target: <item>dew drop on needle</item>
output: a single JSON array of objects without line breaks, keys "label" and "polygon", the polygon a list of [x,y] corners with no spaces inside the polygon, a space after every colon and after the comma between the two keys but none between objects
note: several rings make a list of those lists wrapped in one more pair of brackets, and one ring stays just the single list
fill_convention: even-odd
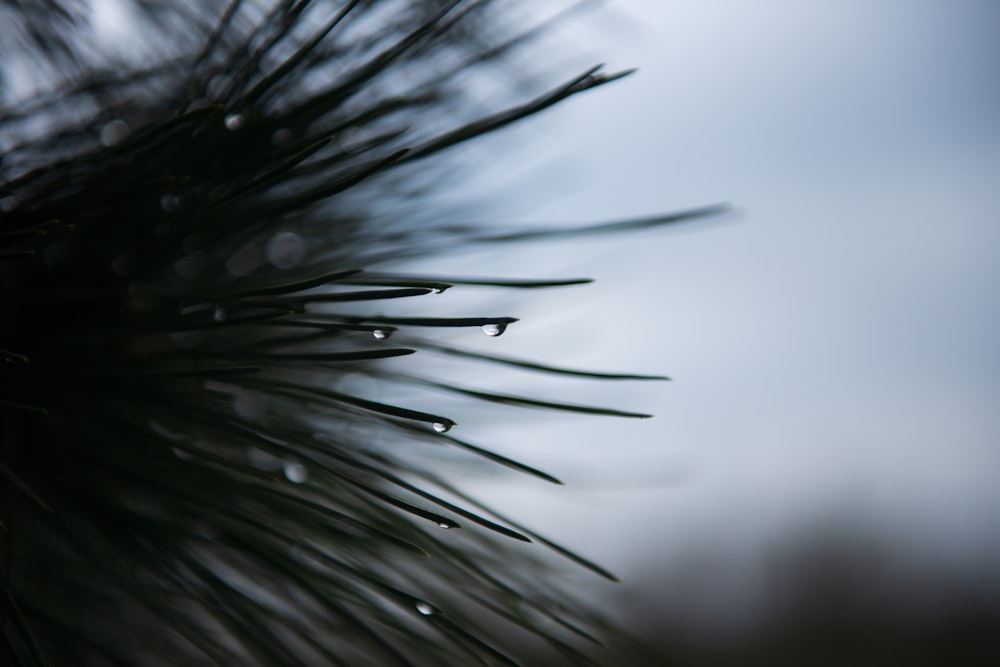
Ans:
[{"label": "dew drop on needle", "polygon": [[486,335],[492,337],[498,337],[504,333],[507,325],[503,323],[490,323],[482,325],[481,329]]},{"label": "dew drop on needle", "polygon": [[237,131],[243,126],[245,119],[243,115],[236,113],[238,114],[229,114],[224,119],[224,124],[227,129],[231,131]]}]

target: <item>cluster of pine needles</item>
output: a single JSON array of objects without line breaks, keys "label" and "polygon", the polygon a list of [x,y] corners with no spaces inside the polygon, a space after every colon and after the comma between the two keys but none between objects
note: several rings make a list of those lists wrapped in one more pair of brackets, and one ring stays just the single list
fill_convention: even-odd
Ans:
[{"label": "cluster of pine needles", "polygon": [[[521,241],[550,235],[652,226],[703,215],[710,209],[563,231],[442,225],[420,203],[436,155],[619,77],[595,68],[486,113],[470,92],[470,81],[531,41],[541,26],[515,27],[510,4],[477,0],[256,0],[190,3],[1,0],[0,9],[0,407],[0,663],[7,665],[378,665],[517,664],[504,627],[533,633],[579,665],[609,626],[569,596],[539,544],[606,578],[610,573],[490,510],[454,486],[438,464],[421,466],[422,452],[445,449],[456,471],[474,456],[555,483],[553,476],[456,436],[458,415],[421,411],[352,390],[347,378],[367,377],[396,388],[419,387],[505,404],[632,417],[643,415],[459,386],[446,378],[418,376],[396,357],[422,352],[552,374],[641,379],[645,376],[590,373],[458,348],[436,334],[449,327],[475,327],[496,336],[517,320],[496,312],[452,318],[391,315],[393,300],[413,300],[471,283],[509,289],[556,287],[581,280],[470,280],[393,272],[392,264],[449,245]],[[99,4],[125,14],[127,43],[110,46],[97,28]]]}]

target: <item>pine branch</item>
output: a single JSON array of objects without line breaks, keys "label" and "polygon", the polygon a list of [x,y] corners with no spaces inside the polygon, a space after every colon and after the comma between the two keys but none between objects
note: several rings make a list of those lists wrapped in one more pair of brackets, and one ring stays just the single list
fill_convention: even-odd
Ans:
[{"label": "pine branch", "polygon": [[[508,25],[503,9],[488,1],[263,0],[201,3],[129,3],[132,55],[115,57],[87,25],[86,2],[0,2],[0,347],[0,481],[2,509],[0,660],[13,665],[415,665],[516,664],[494,628],[499,618],[540,636],[577,665],[585,659],[574,638],[592,638],[610,626],[570,596],[542,546],[608,578],[611,573],[479,505],[450,484],[440,470],[422,470],[403,450],[442,446],[457,456],[446,466],[461,472],[460,450],[499,466],[559,484],[556,477],[450,434],[457,418],[350,392],[344,380],[353,373],[405,387],[414,383],[488,402],[633,418],[646,415],[461,387],[449,378],[418,378],[399,369],[397,357],[428,351],[542,373],[613,379],[657,379],[645,375],[596,373],[463,350],[434,338],[443,328],[478,327],[496,337],[518,318],[497,315],[458,317],[392,315],[391,305],[472,284],[514,289],[559,287],[587,280],[513,280],[393,274],[391,262],[436,248],[422,238],[469,244],[546,237],[556,230],[490,230],[384,222],[386,202],[423,205],[410,186],[443,152],[622,76],[593,69],[508,107],[476,117],[460,77],[531,42],[538,29]],[[581,230],[602,232],[664,224],[713,213],[715,208]],[[406,330],[403,347],[385,343],[396,330]],[[35,76],[26,91],[12,83],[30,71]]]}]

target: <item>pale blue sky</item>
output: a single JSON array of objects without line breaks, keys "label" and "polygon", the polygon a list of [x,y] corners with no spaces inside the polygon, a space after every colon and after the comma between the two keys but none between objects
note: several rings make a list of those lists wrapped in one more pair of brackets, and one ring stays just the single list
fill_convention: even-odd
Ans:
[{"label": "pale blue sky", "polygon": [[593,286],[497,302],[524,319],[501,339],[478,342],[491,350],[590,367],[667,373],[676,379],[670,385],[552,385],[557,396],[656,412],[649,422],[520,416],[511,429],[482,428],[481,437],[564,477],[570,487],[554,490],[530,482],[477,489],[556,536],[647,587],[651,578],[668,582],[676,559],[698,548],[719,556],[718,599],[753,591],[762,559],[801,532],[841,519],[871,529],[897,557],[942,572],[997,577],[1000,557],[1000,356],[995,345],[1000,316],[1000,186],[1000,5],[987,1],[619,1],[562,30],[553,41],[566,53],[586,50],[615,69],[639,65],[638,75],[570,102],[512,135],[524,137],[525,148],[476,183],[514,183],[504,194],[509,220],[594,221],[728,201],[738,213],[678,231],[526,247],[513,262],[505,250],[455,258],[454,272],[550,277],[587,274],[600,280]]}]

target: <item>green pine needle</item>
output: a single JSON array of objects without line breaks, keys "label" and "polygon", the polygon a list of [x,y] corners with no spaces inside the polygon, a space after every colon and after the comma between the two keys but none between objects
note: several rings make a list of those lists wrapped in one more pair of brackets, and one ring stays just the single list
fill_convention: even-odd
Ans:
[{"label": "green pine needle", "polygon": [[[558,485],[555,476],[449,433],[459,418],[352,391],[349,377],[360,375],[402,389],[416,384],[486,402],[618,417],[649,415],[461,387],[450,377],[417,378],[399,357],[428,352],[537,373],[620,380],[666,379],[642,374],[592,372],[460,349],[441,337],[444,330],[475,326],[497,337],[518,318],[492,315],[438,317],[425,296],[471,285],[528,290],[586,284],[588,279],[509,279],[396,273],[400,260],[455,246],[648,228],[703,217],[719,207],[587,227],[510,229],[430,223],[424,183],[440,169],[445,151],[627,75],[594,67],[546,89],[525,93],[531,77],[515,72],[503,103],[483,113],[470,82],[539,36],[541,26],[515,26],[507,5],[481,0],[255,0],[196,3],[124,2],[130,23],[120,27],[121,46],[100,41],[85,2],[0,3],[0,522],[0,663],[19,667],[99,665],[425,665],[516,664],[520,646],[496,622],[539,636],[574,665],[590,661],[580,644],[620,631],[575,599],[547,550],[610,580],[613,574],[479,504],[451,483],[472,457]],[[428,305],[427,314],[393,314],[398,301]],[[399,330],[405,346],[385,344]]]}]

